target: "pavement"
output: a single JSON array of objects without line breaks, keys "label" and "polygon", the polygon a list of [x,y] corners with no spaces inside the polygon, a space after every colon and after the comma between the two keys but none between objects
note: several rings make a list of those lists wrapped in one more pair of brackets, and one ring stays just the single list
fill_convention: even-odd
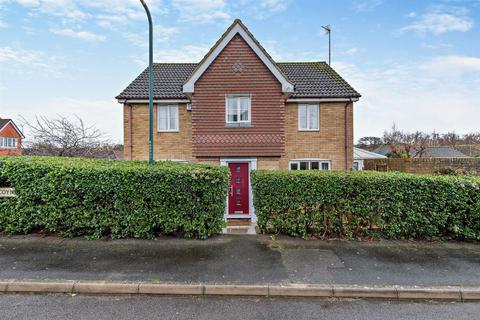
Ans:
[{"label": "pavement", "polygon": [[103,241],[89,241],[81,239],[34,236],[0,237],[0,293],[22,293],[121,294],[225,296],[372,298],[404,300],[415,299],[428,299],[458,301],[480,300],[480,245],[472,243],[448,242],[407,242],[393,241],[371,242],[301,240],[287,237],[270,237],[263,235],[225,235],[204,241],[169,238],[159,238],[153,241],[131,240]]},{"label": "pavement", "polygon": [[449,242],[414,242],[392,241],[369,242],[305,240],[283,237],[276,239],[263,235],[223,235],[205,241],[168,238],[161,238],[152,241],[130,240],[90,241],[82,239],[65,239],[54,237],[26,236],[0,237],[0,279],[134,281],[215,284],[305,284],[383,286],[462,286],[471,287],[480,286],[480,245],[475,243]]},{"label": "pavement", "polygon": [[392,320],[421,319],[450,320],[478,319],[480,312],[480,303],[430,302],[429,301],[415,302],[321,299],[313,298],[283,298],[180,296],[135,296],[125,295],[121,296],[57,295],[13,295],[0,295],[0,314],[2,320],[19,319],[38,320],[73,319],[93,319],[97,320],[110,319],[124,320],[149,319],[177,319],[222,320],[226,319],[239,320],[288,319],[305,320],[309,319],[336,320],[345,319],[368,320]]}]

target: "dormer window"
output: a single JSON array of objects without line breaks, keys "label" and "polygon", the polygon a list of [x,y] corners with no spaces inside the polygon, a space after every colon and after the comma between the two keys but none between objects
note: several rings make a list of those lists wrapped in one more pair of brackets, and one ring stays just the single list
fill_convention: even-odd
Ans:
[{"label": "dormer window", "polygon": [[229,94],[226,98],[226,124],[247,124],[251,123],[251,96],[248,94]]}]

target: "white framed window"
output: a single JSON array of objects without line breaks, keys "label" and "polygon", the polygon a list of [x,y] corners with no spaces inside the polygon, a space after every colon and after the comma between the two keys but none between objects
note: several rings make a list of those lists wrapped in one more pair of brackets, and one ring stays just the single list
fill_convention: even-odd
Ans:
[{"label": "white framed window", "polygon": [[226,96],[226,123],[230,124],[241,123],[251,123],[251,95],[247,94],[230,94]]},{"label": "white framed window", "polygon": [[352,170],[355,171],[359,171],[360,169],[360,165],[359,161],[354,161],[352,166]]},{"label": "white framed window", "polygon": [[158,113],[158,131],[163,132],[179,132],[179,116],[178,105],[158,105],[157,111]]},{"label": "white framed window", "polygon": [[9,137],[1,137],[0,140],[0,148],[12,149],[16,149],[18,144],[18,140],[17,138]]},{"label": "white framed window", "polygon": [[331,170],[331,161],[329,160],[311,159],[299,159],[297,160],[293,160],[289,162],[289,170],[325,170],[323,171]]},{"label": "white framed window", "polygon": [[298,129],[301,131],[319,131],[319,104],[298,104]]}]

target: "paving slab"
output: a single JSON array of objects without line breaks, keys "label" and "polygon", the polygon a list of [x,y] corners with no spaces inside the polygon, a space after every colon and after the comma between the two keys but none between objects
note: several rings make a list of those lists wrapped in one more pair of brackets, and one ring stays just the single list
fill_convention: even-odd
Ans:
[{"label": "paving slab", "polygon": [[271,237],[264,235],[225,235],[206,240],[186,240],[165,237],[150,241],[136,240],[90,241],[82,239],[63,239],[55,237],[24,236],[0,237],[0,280],[10,279],[53,280],[61,279],[70,280],[130,281],[219,284],[243,284],[250,285],[263,284],[286,285],[298,283],[305,284],[388,286],[480,286],[480,245],[476,243],[383,241],[373,242],[304,240],[285,237]]}]

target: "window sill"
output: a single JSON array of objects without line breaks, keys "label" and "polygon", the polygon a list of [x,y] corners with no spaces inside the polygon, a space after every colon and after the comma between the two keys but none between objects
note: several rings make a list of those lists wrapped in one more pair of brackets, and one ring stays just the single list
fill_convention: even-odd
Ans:
[{"label": "window sill", "polygon": [[317,132],[321,130],[318,129],[298,129],[299,132]]},{"label": "window sill", "polygon": [[181,131],[177,130],[159,130],[156,132],[161,133],[178,133]]},{"label": "window sill", "polygon": [[19,147],[0,147],[1,150],[15,150]]},{"label": "window sill", "polygon": [[226,127],[229,128],[251,128],[254,126],[250,123],[226,123]]}]

